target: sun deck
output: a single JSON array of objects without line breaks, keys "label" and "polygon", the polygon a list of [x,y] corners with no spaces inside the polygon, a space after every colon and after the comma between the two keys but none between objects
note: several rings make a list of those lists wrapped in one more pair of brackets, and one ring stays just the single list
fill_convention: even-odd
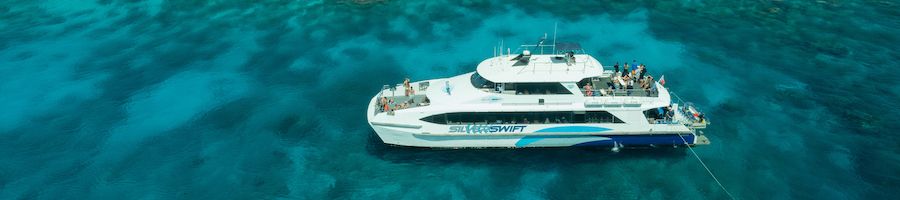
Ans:
[{"label": "sun deck", "polygon": [[[622,86],[626,84],[620,77],[614,76],[602,76],[598,77],[595,77],[579,82],[580,91],[586,96],[621,96],[644,97],[659,97],[659,91],[655,82],[648,80],[647,81],[646,85],[640,84],[640,81],[636,81],[635,86]],[[592,84],[590,92],[584,87],[588,83]]]},{"label": "sun deck", "polygon": [[[600,63],[591,56],[579,54],[580,55],[572,55],[571,60],[567,60],[564,55],[535,55],[524,58],[516,59],[516,56],[499,56],[485,60],[478,65],[477,70],[480,75],[493,82],[502,83],[523,83],[546,82],[576,82],[587,77],[600,75],[602,72],[602,67]],[[527,59],[527,61],[523,61],[519,59]]]},{"label": "sun deck", "polygon": [[[394,86],[384,85],[379,93],[375,106],[378,106],[375,110],[375,114],[386,113],[393,116],[393,111],[430,105],[430,101],[425,94],[425,93],[429,86],[428,81],[423,81],[421,82],[415,82],[410,84],[411,87],[408,93],[403,84],[398,84]],[[387,104],[387,109],[385,109],[385,104]]]}]

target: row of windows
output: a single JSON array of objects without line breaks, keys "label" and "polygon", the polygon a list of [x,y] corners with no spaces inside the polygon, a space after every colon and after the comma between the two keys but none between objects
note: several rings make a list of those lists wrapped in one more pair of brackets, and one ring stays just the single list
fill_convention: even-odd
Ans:
[{"label": "row of windows", "polygon": [[560,83],[553,82],[555,83],[505,83],[505,90],[512,90],[516,91],[516,94],[528,95],[531,94],[535,95],[538,94],[573,94]]},{"label": "row of windows", "polygon": [[605,111],[583,111],[579,112],[567,111],[560,111],[558,112],[468,112],[448,113],[429,116],[421,119],[424,121],[439,124],[539,124],[562,123],[576,124],[579,123],[625,123],[613,115]]},{"label": "row of windows", "polygon": [[482,77],[476,72],[470,78],[471,83],[475,88],[484,89],[491,89],[497,92],[509,91],[519,95],[536,95],[559,94],[572,94],[572,92],[565,88],[561,83],[557,82],[533,83],[494,83]]}]

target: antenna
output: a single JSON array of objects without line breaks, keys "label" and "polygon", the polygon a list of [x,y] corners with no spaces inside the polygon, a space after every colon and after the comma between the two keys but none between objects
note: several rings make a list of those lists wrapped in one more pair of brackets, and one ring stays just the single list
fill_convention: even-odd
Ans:
[{"label": "antenna", "polygon": [[502,56],[503,55],[502,53],[502,49],[503,43],[502,39],[500,40],[498,40],[498,56]]},{"label": "antenna", "polygon": [[553,54],[556,54],[556,52],[555,48],[557,44],[556,40],[557,36],[558,21],[557,23],[556,21],[554,28],[554,32],[553,45],[552,50],[553,48]]}]

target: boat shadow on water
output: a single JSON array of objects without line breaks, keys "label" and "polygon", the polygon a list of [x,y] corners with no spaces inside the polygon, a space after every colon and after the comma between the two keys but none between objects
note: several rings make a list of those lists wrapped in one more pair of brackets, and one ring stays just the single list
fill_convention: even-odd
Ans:
[{"label": "boat shadow on water", "polygon": [[588,147],[561,147],[539,148],[464,148],[460,149],[444,148],[429,148],[400,146],[385,144],[377,137],[375,133],[371,132],[368,138],[366,150],[370,154],[380,159],[396,163],[435,165],[456,164],[479,165],[543,165],[554,166],[562,164],[573,164],[607,162],[612,162],[633,159],[650,159],[666,161],[676,161],[690,158],[686,147],[673,148],[672,146],[658,147],[624,147],[617,152],[612,150],[612,146]]}]

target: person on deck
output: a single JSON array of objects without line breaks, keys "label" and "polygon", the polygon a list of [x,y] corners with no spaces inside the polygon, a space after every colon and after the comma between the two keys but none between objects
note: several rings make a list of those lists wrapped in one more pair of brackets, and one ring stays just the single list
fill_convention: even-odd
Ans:
[{"label": "person on deck", "polygon": [[647,84],[646,83],[646,79],[639,79],[638,81],[640,86],[642,89],[646,89]]},{"label": "person on deck", "polygon": [[645,78],[646,82],[646,86],[644,88],[648,90],[654,89],[652,88],[655,87],[655,83],[653,81],[653,77],[651,76],[647,76],[647,78]]},{"label": "person on deck", "polygon": [[643,79],[645,74],[646,74],[646,66],[642,64],[641,65],[639,69],[640,69],[639,77],[642,79]]},{"label": "person on deck", "polygon": [[617,61],[616,64],[614,66],[614,75],[619,72],[619,64]]},{"label": "person on deck", "polygon": [[391,98],[386,106],[385,106],[387,110],[388,114],[393,115],[393,111],[397,109],[393,98]]},{"label": "person on deck", "polygon": [[409,96],[411,92],[410,81],[410,80],[408,77],[404,79],[403,84],[405,91],[405,96]]},{"label": "person on deck", "polygon": [[633,71],[637,69],[638,65],[636,61],[637,60],[633,60],[631,67],[631,71]]}]

